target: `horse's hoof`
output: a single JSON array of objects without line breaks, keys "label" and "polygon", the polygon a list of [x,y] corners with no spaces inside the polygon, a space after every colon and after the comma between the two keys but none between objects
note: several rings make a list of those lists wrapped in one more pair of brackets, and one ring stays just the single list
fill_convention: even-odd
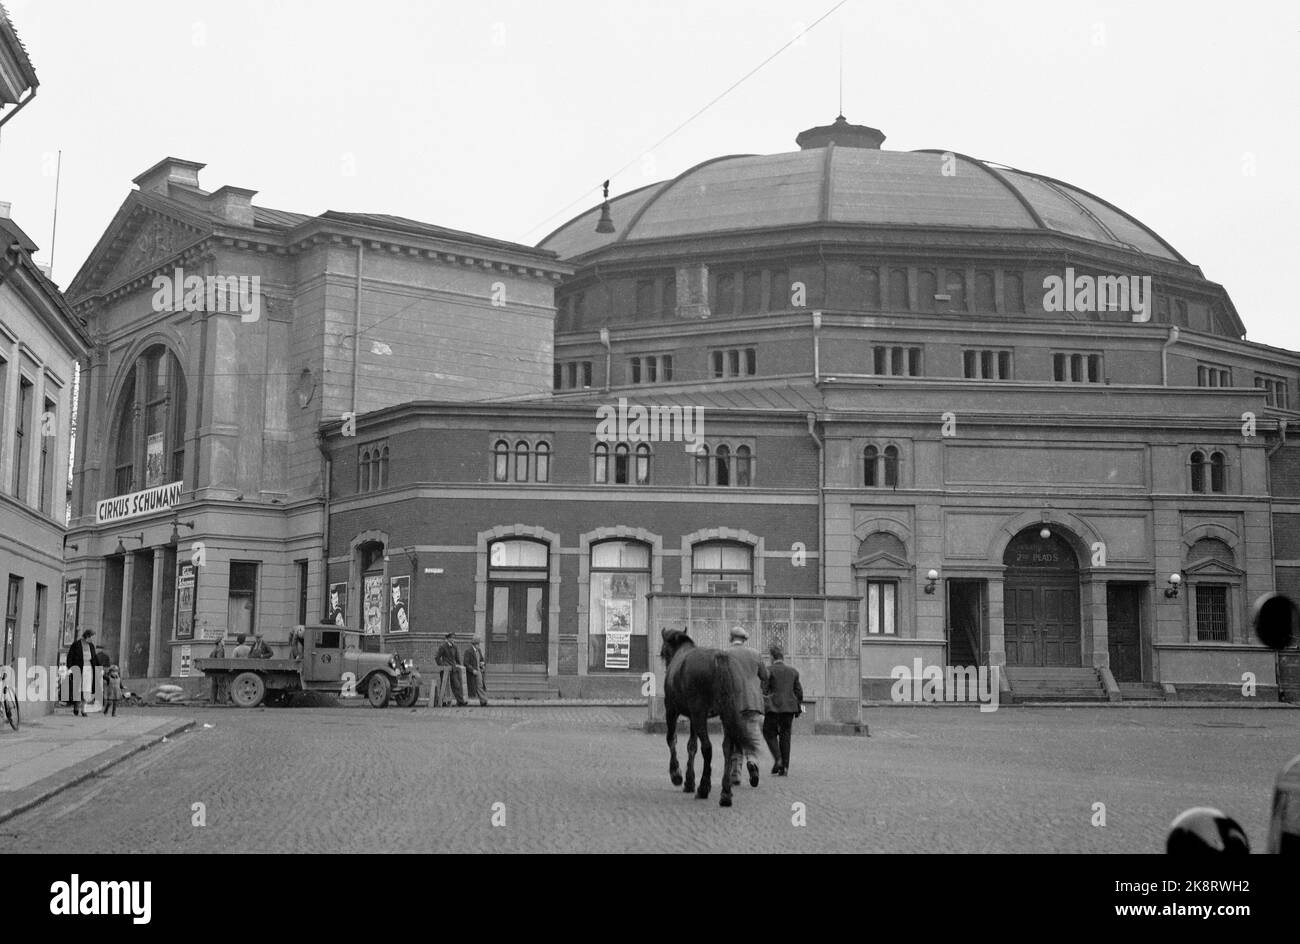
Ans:
[{"label": "horse's hoof", "polygon": [[691,793],[695,792],[696,786],[692,783],[687,783],[684,788],[684,793]]},{"label": "horse's hoof", "polygon": [[683,777],[679,774],[675,773],[670,775],[672,784],[675,786],[681,786],[683,782]]},{"label": "horse's hoof", "polygon": [[709,797],[710,789],[706,786],[700,786],[696,793],[696,799],[706,799]]},{"label": "horse's hoof", "polygon": [[724,795],[720,797],[719,805],[722,807],[732,807],[732,797],[728,795]]}]

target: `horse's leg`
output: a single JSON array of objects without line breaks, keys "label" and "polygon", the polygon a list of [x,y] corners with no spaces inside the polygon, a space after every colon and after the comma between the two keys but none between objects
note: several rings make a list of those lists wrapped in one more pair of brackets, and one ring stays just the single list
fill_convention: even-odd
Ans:
[{"label": "horse's leg", "polygon": [[707,726],[707,716],[697,719],[692,718],[692,725],[693,731],[699,739],[702,758],[702,769],[700,782],[695,796],[700,799],[707,799],[711,790],[712,756],[712,749]]},{"label": "horse's leg", "polygon": [[693,726],[690,726],[687,744],[688,757],[684,792],[692,793],[696,790],[695,764],[698,742]]},{"label": "horse's leg", "polygon": [[683,780],[680,770],[677,753],[677,722],[678,716],[675,710],[669,709],[666,714],[667,728],[667,740],[670,751],[670,761],[669,772],[671,781],[674,786],[680,786]]},{"label": "horse's leg", "polygon": [[730,807],[732,803],[732,771],[738,762],[736,745],[724,737],[723,758],[722,790],[720,796],[719,806]]}]

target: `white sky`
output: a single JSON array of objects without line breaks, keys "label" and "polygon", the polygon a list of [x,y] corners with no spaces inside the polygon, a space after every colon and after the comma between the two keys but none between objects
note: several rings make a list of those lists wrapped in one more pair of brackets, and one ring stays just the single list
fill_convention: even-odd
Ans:
[{"label": "white sky", "polygon": [[983,0],[849,0],[835,14],[643,160],[644,151],[834,5],[837,0],[585,0],[446,2],[260,0],[4,0],[42,80],[37,99],[2,130],[0,194],[48,259],[54,188],[53,153],[64,151],[55,280],[66,286],[130,189],[130,179],[167,155],[208,163],[200,182],[209,191],[226,184],[258,190],[255,203],[309,214],[331,209],[390,213],[530,244],[597,199],[597,185],[611,175],[616,195],[722,154],[788,152],[798,131],[836,117],[839,45],[844,48],[844,111],[849,120],[881,128],[887,149],[943,148],[1057,177],[1097,194],[1143,220],[1230,293],[1253,340],[1300,350],[1300,311],[1288,281],[1300,262],[1300,120],[1300,4],[1275,0],[1116,3]]}]

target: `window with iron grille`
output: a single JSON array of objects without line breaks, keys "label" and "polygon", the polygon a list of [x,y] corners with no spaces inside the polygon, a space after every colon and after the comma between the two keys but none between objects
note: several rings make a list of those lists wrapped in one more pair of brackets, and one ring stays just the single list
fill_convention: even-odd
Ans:
[{"label": "window with iron grille", "polygon": [[1229,636],[1227,600],[1228,596],[1228,586],[1217,584],[1201,584],[1196,587],[1196,600],[1197,638],[1201,641],[1228,641]]}]

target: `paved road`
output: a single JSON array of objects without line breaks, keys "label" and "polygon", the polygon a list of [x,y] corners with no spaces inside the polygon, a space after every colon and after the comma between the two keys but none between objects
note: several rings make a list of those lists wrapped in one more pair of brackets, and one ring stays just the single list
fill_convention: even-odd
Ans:
[{"label": "paved road", "polygon": [[[1300,751],[1300,712],[1214,709],[1007,709],[989,714],[958,708],[870,709],[871,737],[797,738],[790,777],[764,779],[757,790],[742,786],[730,811],[717,807],[717,786],[708,802],[686,796],[669,784],[664,739],[637,731],[641,709],[478,707],[436,712],[420,709],[197,709],[195,728],[0,826],[0,847],[7,851],[114,852],[623,851],[683,852],[874,851],[1159,852],[1167,825],[1181,808],[1211,802],[1240,819],[1258,848],[1264,841],[1273,778],[1283,762]],[[1105,804],[1106,826],[1093,826],[1096,803]],[[195,825],[194,804],[203,804],[204,825]],[[801,807],[807,825],[793,824]]]}]

